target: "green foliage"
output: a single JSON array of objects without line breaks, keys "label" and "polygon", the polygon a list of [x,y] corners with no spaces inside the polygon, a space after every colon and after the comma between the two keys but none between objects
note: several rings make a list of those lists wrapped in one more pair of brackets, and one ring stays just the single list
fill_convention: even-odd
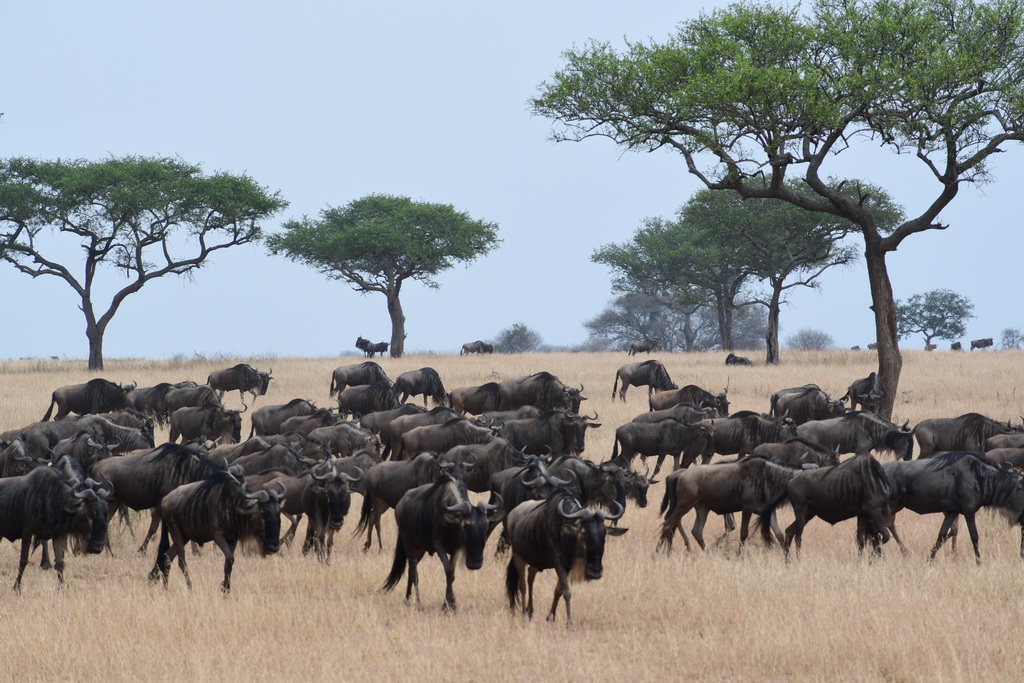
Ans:
[{"label": "green foliage", "polygon": [[972,318],[973,305],[968,298],[950,290],[936,289],[923,294],[917,294],[910,297],[905,302],[896,301],[896,310],[899,335],[901,339],[916,333],[921,333],[926,344],[931,343],[932,339],[956,340],[966,333],[966,321]]},{"label": "green foliage", "polygon": [[834,340],[830,335],[822,331],[809,328],[803,328],[786,339],[786,344],[788,348],[807,351],[816,350],[826,350],[834,347]]},{"label": "green foliage", "polygon": [[536,332],[530,329],[525,324],[517,323],[500,331],[496,337],[494,343],[495,351],[499,353],[526,353],[536,351],[540,348],[543,342],[541,336]]}]

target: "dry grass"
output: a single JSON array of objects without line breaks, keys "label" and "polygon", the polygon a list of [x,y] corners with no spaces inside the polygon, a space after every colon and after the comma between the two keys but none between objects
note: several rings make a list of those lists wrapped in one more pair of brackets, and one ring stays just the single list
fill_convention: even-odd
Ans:
[{"label": "dry grass", "polygon": [[[562,609],[556,626],[544,622],[554,578],[542,573],[537,580],[539,618],[530,624],[509,613],[503,591],[504,563],[488,556],[482,571],[457,570],[458,615],[442,614],[443,579],[438,561],[428,557],[421,568],[422,608],[403,603],[404,584],[391,595],[377,592],[388,570],[395,533],[391,514],[385,518],[385,552],[362,553],[348,522],[327,568],[289,548],[272,558],[241,557],[235,565],[233,594],[220,596],[221,554],[212,547],[189,561],[196,589],[190,595],[176,567],[167,592],[145,579],[154,557],[134,554],[135,543],[120,525],[111,525],[115,556],[77,556],[68,560],[69,588],[58,592],[54,575],[29,567],[21,595],[1,593],[14,579],[18,547],[6,542],[0,546],[0,612],[7,677],[46,679],[357,679],[499,679],[900,680],[1019,679],[1024,657],[1015,635],[1023,620],[1019,531],[986,514],[979,519],[984,565],[976,567],[969,551],[925,562],[940,519],[901,513],[901,530],[912,553],[904,558],[891,546],[880,561],[857,558],[852,522],[831,527],[817,519],[807,527],[802,558],[787,565],[779,552],[753,545],[739,558],[732,538],[704,553],[654,555],[662,485],[656,485],[648,509],[629,508],[623,521],[630,533],[608,541],[603,580],[573,587],[577,633],[566,631]],[[1024,356],[1016,353],[906,353],[897,420],[958,415],[973,409],[1002,420],[1024,414]],[[390,375],[430,364],[451,388],[550,369],[568,383],[585,384],[585,411],[598,412],[604,427],[589,434],[587,454],[595,460],[609,457],[615,428],[646,408],[644,390],[631,389],[625,404],[609,400],[615,368],[629,360],[623,353],[478,357],[418,356],[380,361]],[[728,384],[734,409],[766,410],[772,391],[813,381],[835,395],[874,368],[869,352],[787,353],[780,367],[725,368],[722,354],[658,355],[678,384],[694,383],[716,391]],[[60,361],[0,361],[0,431],[40,419],[54,387],[91,378],[79,365]],[[303,396],[326,406],[331,369],[357,359],[260,359],[261,368],[273,367],[275,379],[258,406]],[[209,372],[237,361],[110,361],[103,377],[145,385],[184,379],[203,381]],[[708,539],[718,537],[722,523],[709,521]]]}]

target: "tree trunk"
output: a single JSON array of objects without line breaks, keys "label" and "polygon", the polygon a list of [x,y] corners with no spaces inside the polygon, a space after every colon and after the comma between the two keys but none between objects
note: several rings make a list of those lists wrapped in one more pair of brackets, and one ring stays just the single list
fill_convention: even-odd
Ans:
[{"label": "tree trunk", "polygon": [[693,313],[684,313],[684,319],[683,334],[685,347],[685,351],[690,352],[695,351],[696,333],[693,328],[692,321]]},{"label": "tree trunk", "polygon": [[878,361],[878,375],[886,393],[877,412],[880,417],[891,420],[902,368],[902,358],[898,346],[896,308],[891,283],[887,271],[884,251],[872,247],[869,240],[865,255],[872,300],[872,309],[875,315]]},{"label": "tree trunk", "polygon": [[716,306],[717,319],[719,325],[720,341],[723,351],[733,351],[731,310],[719,303]]},{"label": "tree trunk", "polygon": [[766,336],[766,364],[779,364],[779,330],[780,306],[782,287],[782,280],[771,279],[772,293],[768,308],[768,312]]},{"label": "tree trunk", "polygon": [[103,358],[103,339],[105,328],[97,323],[91,309],[91,305],[87,302],[83,302],[83,310],[85,311],[87,323],[86,333],[89,345],[88,369],[94,371],[100,371],[104,369]]},{"label": "tree trunk", "polygon": [[388,310],[392,326],[392,332],[390,344],[390,356],[393,358],[399,358],[403,356],[404,352],[404,341],[406,336],[405,327],[405,318],[398,292],[388,293],[387,300]]}]

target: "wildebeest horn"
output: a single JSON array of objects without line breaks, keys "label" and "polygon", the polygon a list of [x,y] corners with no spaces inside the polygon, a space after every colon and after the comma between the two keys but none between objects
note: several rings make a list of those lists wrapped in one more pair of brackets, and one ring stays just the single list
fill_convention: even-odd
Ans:
[{"label": "wildebeest horn", "polygon": [[86,442],[87,445],[93,448],[103,448],[104,444],[101,443],[94,440],[92,434],[88,434]]},{"label": "wildebeest horn", "polygon": [[358,481],[362,479],[364,475],[364,473],[360,468],[356,467],[355,470],[359,474],[356,476],[352,476],[347,473],[343,472],[338,473],[338,478],[345,482],[350,483]]},{"label": "wildebeest horn", "polygon": [[254,492],[244,491],[245,498],[252,500],[255,500],[260,503],[265,503],[269,501],[270,497],[270,493],[266,490],[262,490]]},{"label": "wildebeest horn", "polygon": [[278,494],[272,491],[270,493],[276,495],[278,499],[285,497],[287,494],[287,487],[280,480],[276,480],[272,483],[276,484],[280,489],[280,493]]},{"label": "wildebeest horn", "polygon": [[607,513],[601,510],[595,512],[598,518],[604,520],[611,520],[613,521],[619,519],[623,516],[625,508],[621,504],[616,501],[612,501],[612,504],[618,508],[618,512]]},{"label": "wildebeest horn", "polygon": [[[312,468],[310,471],[313,478],[319,481],[330,482],[336,478],[337,474],[329,464],[325,462]],[[317,473],[317,468],[323,465],[327,466],[322,469],[327,470],[322,475]]]},{"label": "wildebeest horn", "polygon": [[520,478],[522,483],[529,488],[533,488],[543,484],[545,479],[543,475],[540,475],[537,477],[528,481],[524,478],[526,474],[525,470]]},{"label": "wildebeest horn", "polygon": [[567,486],[571,484],[575,479],[576,475],[574,471],[570,470],[566,473],[570,475],[568,479],[562,479],[552,475],[548,477],[552,484],[556,486]]},{"label": "wildebeest horn", "polygon": [[445,508],[447,511],[452,513],[467,514],[471,511],[472,507],[471,503],[467,499],[453,505],[446,505]]},{"label": "wildebeest horn", "polygon": [[95,499],[96,496],[96,492],[88,488],[87,488],[74,492],[75,497],[79,499]]},{"label": "wildebeest horn", "polygon": [[91,488],[95,489],[94,488],[101,485],[101,482],[95,480],[91,478],[87,478],[84,483]]},{"label": "wildebeest horn", "polygon": [[478,507],[484,514],[488,515],[498,509],[503,505],[503,500],[499,493],[495,493],[494,498],[498,502],[491,504],[484,502],[478,503]]},{"label": "wildebeest horn", "polygon": [[19,455],[14,455],[14,459],[19,462],[29,462],[33,461],[33,457],[26,455]]},{"label": "wildebeest horn", "polygon": [[243,401],[242,400],[243,406],[243,410],[237,412],[240,414],[246,413],[248,409],[248,405]]},{"label": "wildebeest horn", "polygon": [[582,507],[578,510],[572,513],[565,513],[564,506],[568,499],[563,498],[558,505],[557,510],[560,515],[567,519],[581,519],[588,520],[592,518],[594,514],[594,511]]},{"label": "wildebeest horn", "polygon": [[904,425],[901,426],[901,431],[909,431],[908,427],[909,425],[909,419],[907,419],[904,424]]}]

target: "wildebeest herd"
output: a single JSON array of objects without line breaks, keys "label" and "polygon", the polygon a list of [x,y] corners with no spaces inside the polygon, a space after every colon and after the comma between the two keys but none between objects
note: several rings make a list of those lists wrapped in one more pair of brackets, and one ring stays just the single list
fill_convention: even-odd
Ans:
[{"label": "wildebeest herd", "polygon": [[[731,409],[727,388],[717,393],[695,385],[676,386],[665,365],[654,359],[622,366],[613,378],[612,399],[626,401],[628,387],[648,387],[647,409],[617,428],[610,458],[585,459],[587,431],[603,427],[596,412],[583,414],[584,386],[567,384],[548,371],[448,391],[436,370],[426,367],[391,377],[373,360],[342,366],[330,373],[329,392],[338,405],[320,408],[304,397],[251,410],[249,438],[241,438],[241,411],[227,409],[221,402],[225,392],[238,391],[243,402],[266,395],[272,376],[244,364],[210,374],[206,384],[164,382],[151,387],[123,386],[101,379],[55,389],[42,421],[0,435],[0,535],[22,542],[16,590],[35,546],[41,546],[44,567],[52,550],[60,583],[66,551],[108,553],[107,520],[129,521],[128,511],[151,510],[150,528],[139,551],[159,532],[150,579],[167,581],[175,559],[190,587],[185,545],[213,542],[224,556],[222,589],[229,592],[237,544],[251,538],[265,555],[291,542],[302,518],[307,522],[302,552],[329,563],[334,540],[359,493],[357,534],[365,534],[364,550],[382,546],[381,525],[388,510],[393,510],[398,532],[391,569],[381,584],[390,591],[407,575],[406,598],[419,597],[420,559],[436,553],[446,576],[444,608],[455,611],[455,558],[464,557],[467,570],[480,569],[490,535],[508,556],[504,589],[510,608],[532,613],[535,573],[552,568],[558,579],[548,619],[564,599],[567,624],[573,628],[570,577],[602,578],[605,538],[626,533],[617,524],[631,503],[643,508],[667,456],[673,456],[672,471],[665,477],[659,550],[670,551],[676,532],[691,547],[682,522],[692,509],[696,517],[690,532],[702,549],[708,513],[723,515],[728,530],[739,512],[741,547],[754,517],[764,543],[800,548],[804,526],[816,516],[832,524],[856,518],[858,547],[878,552],[891,537],[903,548],[894,520],[900,510],[944,515],[931,554],[955,534],[962,515],[980,562],[976,511],[991,507],[1022,527],[1021,550],[1024,554],[1024,426],[973,414],[896,425],[874,414],[885,392],[875,373],[854,381],[838,400],[813,383],[773,392],[764,412]],[[775,514],[783,504],[791,507],[794,521],[782,530]],[[169,425],[170,442],[155,444],[154,426]],[[656,457],[653,474],[646,461]]]}]

